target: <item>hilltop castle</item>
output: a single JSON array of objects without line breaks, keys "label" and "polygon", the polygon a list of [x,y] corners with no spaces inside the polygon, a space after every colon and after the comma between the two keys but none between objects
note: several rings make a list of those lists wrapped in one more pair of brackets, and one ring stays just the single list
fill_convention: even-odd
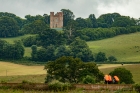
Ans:
[{"label": "hilltop castle", "polygon": [[50,12],[50,28],[62,28],[63,26],[63,13],[61,12],[57,12],[54,16],[54,12]]}]

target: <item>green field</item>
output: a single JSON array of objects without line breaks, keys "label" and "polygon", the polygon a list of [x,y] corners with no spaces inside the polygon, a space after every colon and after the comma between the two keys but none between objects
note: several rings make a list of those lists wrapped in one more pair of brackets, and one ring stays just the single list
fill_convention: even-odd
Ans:
[{"label": "green field", "polygon": [[[95,41],[91,41],[87,42],[87,43],[94,54],[94,55],[99,52],[105,52],[107,57],[112,55],[116,57],[118,60],[118,62],[140,62],[140,42],[139,44],[140,36],[140,32],[136,32],[138,33],[135,33],[123,35],[118,36],[111,38],[100,40]],[[14,40],[21,40],[21,39],[32,35],[23,35],[25,36],[21,36],[13,38],[0,38],[1,39],[8,41],[9,43],[13,43]],[[31,48],[29,47],[25,47],[25,52],[24,56],[26,56],[30,57],[31,55]]]},{"label": "green field", "polygon": [[124,64],[123,66],[120,64],[101,64],[103,65],[99,66],[99,68],[101,71],[102,72],[105,74],[108,74],[116,68],[120,67],[125,68],[128,70],[130,70],[130,72],[131,72],[133,76],[133,81],[134,79],[135,83],[140,83],[140,64]]},{"label": "green field", "polygon": [[[0,38],[0,39],[5,40],[10,43],[13,44],[15,40],[20,40],[27,37],[31,36],[35,36],[33,35],[28,34],[28,35],[21,36],[8,38]],[[30,57],[31,55],[31,48],[29,47],[25,47],[25,52],[24,56]]]},{"label": "green field", "polygon": [[140,32],[136,32],[138,33],[135,33],[123,35],[118,36],[111,38],[95,41],[91,41],[86,43],[90,46],[89,47],[95,54],[99,52],[105,52],[107,57],[112,55],[116,57],[119,60],[117,61],[124,62],[140,62],[140,40],[139,42],[140,38]]},{"label": "green field", "polygon": [[[36,83],[41,83],[45,82],[46,72],[46,70],[44,70],[44,66],[28,66],[17,64],[12,63],[8,62],[0,62],[0,67],[1,65],[0,72],[0,82],[3,81],[5,81],[9,83],[20,83],[24,80]],[[140,71],[139,73],[140,69],[140,64],[124,64],[123,66],[120,64],[103,64],[99,66],[99,68],[104,74],[108,74],[110,72],[114,70],[114,68],[120,67],[124,67],[129,70],[130,70],[133,76],[133,78],[136,83],[140,83]]]}]

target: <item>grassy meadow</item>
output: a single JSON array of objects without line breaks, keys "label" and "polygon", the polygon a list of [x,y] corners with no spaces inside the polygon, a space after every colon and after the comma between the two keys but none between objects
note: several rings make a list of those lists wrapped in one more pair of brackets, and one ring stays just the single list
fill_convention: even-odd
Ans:
[{"label": "grassy meadow", "polygon": [[[91,41],[87,42],[87,43],[89,47],[92,51],[95,54],[99,52],[105,52],[107,57],[113,55],[111,56],[115,56],[118,60],[120,62],[140,62],[140,42],[139,44],[140,36],[140,32],[136,32],[138,33],[127,34],[118,36],[111,38],[100,40],[95,41]],[[22,40],[20,39],[25,38],[32,35],[23,35],[25,36],[21,36],[12,38],[0,38],[1,39],[5,40],[10,43],[13,43],[14,40]],[[29,47],[25,47],[25,52],[24,56],[30,57],[31,55],[31,48]]]},{"label": "grassy meadow", "polygon": [[139,42],[140,38],[140,32],[136,32],[138,33],[135,33],[123,35],[118,36],[111,38],[95,41],[90,41],[86,43],[88,44],[90,49],[91,49],[93,53],[103,52],[107,54],[106,55],[107,57],[113,55],[111,56],[115,56],[118,60],[118,61],[123,62],[140,62],[140,40]]},{"label": "grassy meadow", "polygon": [[[8,62],[0,62],[0,82],[3,81],[5,81],[9,83],[20,83],[24,80],[36,83],[41,83],[45,82],[46,72],[46,70],[44,70],[44,66],[27,66],[19,64],[16,64]],[[136,83],[140,83],[140,71],[139,73],[140,69],[140,64],[124,64],[123,66],[120,64],[101,64],[100,63],[99,68],[104,74],[108,74],[110,72],[114,70],[114,68],[120,67],[124,67],[129,70],[130,70],[133,75],[133,78]]]},{"label": "grassy meadow", "polygon": [[102,72],[105,74],[108,74],[116,68],[120,67],[125,68],[128,70],[130,70],[130,72],[131,72],[133,76],[133,81],[134,79],[135,83],[140,83],[140,64],[124,64],[123,66],[120,64],[103,64],[99,66],[99,68],[101,71]]},{"label": "grassy meadow", "polygon": [[[10,43],[13,44],[15,40],[20,40],[27,37],[32,36],[34,35],[28,34],[27,35],[15,37],[5,38],[0,38],[0,39],[5,40]],[[24,56],[31,57],[31,48],[29,47],[25,47],[25,52]]]}]

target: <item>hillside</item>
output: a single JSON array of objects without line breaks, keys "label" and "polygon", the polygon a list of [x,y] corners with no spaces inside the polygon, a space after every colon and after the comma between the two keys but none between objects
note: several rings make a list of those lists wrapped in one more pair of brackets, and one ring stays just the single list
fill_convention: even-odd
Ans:
[{"label": "hillside", "polygon": [[105,52],[107,56],[107,57],[111,55],[115,56],[118,60],[118,61],[123,62],[123,61],[126,62],[137,62],[135,61],[139,62],[140,60],[140,42],[139,44],[140,36],[140,32],[135,33],[129,34],[117,36],[113,38],[103,39],[104,40],[93,41],[87,42],[87,43],[92,51],[94,52],[92,53],[97,53],[101,51],[101,52]]},{"label": "hillside", "polygon": [[[139,62],[140,60],[140,42],[139,44],[140,36],[140,32],[136,32],[138,33],[127,34],[118,36],[111,38],[100,40],[94,41],[90,41],[86,43],[90,46],[89,47],[93,52],[95,54],[101,51],[101,52],[105,52],[107,56],[107,57],[111,55],[115,56],[118,60],[120,62]],[[13,43],[14,40],[19,40],[25,37],[32,36],[30,35],[23,35],[25,36],[21,36],[13,38],[0,38],[1,39],[8,41],[9,43]],[[31,48],[29,47],[25,47],[25,52],[24,56],[28,56],[30,57],[31,52]]]}]

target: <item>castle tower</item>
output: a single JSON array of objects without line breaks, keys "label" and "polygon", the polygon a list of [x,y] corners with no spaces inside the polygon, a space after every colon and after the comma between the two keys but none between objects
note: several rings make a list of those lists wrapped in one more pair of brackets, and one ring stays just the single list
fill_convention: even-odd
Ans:
[{"label": "castle tower", "polygon": [[63,26],[63,13],[61,12],[57,12],[54,16],[54,12],[50,12],[50,28],[62,28]]}]

